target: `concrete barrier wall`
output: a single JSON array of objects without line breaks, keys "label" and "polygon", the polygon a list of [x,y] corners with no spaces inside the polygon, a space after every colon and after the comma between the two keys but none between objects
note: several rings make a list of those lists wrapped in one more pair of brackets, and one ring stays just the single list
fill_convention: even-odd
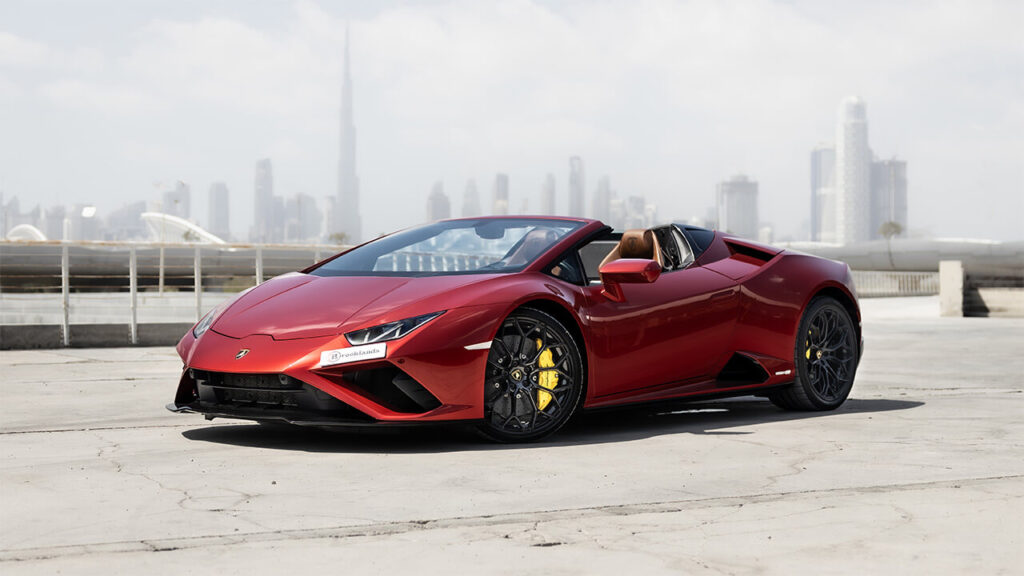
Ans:
[{"label": "concrete barrier wall", "polygon": [[960,317],[964,316],[979,317],[1024,317],[1024,275],[990,275],[968,274],[961,261],[941,261],[940,266],[940,312],[941,316]]},{"label": "concrete barrier wall", "polygon": [[[0,350],[23,349],[52,349],[64,347],[61,325],[0,325]],[[70,326],[69,345],[76,348],[97,347],[131,347],[130,325],[126,324],[78,324]],[[162,346],[175,345],[188,330],[192,327],[192,323],[138,324],[138,346]]]}]

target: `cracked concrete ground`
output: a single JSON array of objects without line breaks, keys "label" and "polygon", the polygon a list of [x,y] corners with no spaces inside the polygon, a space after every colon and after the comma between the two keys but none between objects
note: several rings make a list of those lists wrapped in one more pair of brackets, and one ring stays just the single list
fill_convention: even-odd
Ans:
[{"label": "cracked concrete ground", "polygon": [[180,364],[170,348],[0,352],[0,570],[5,574],[89,574],[273,573],[313,569],[361,573],[560,573],[1023,573],[1024,553],[1024,319],[938,319],[935,298],[864,300],[867,349],[850,401],[836,413],[787,414],[758,399],[743,399],[585,415],[547,443],[525,446],[491,446],[457,430],[436,429],[370,434],[279,428],[166,413],[163,407],[173,393]]}]

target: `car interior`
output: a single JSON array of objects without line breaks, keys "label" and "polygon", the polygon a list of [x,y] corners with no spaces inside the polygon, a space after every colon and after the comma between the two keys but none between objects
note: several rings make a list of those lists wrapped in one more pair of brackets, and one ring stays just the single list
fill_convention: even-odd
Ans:
[{"label": "car interior", "polygon": [[662,266],[663,272],[669,272],[686,268],[695,260],[694,253],[686,239],[676,226],[668,225],[647,229],[631,229],[621,233],[609,232],[580,247],[574,254],[570,254],[551,269],[552,274],[565,280],[579,284],[600,284],[599,268],[609,262],[623,258],[638,258],[654,260]]}]

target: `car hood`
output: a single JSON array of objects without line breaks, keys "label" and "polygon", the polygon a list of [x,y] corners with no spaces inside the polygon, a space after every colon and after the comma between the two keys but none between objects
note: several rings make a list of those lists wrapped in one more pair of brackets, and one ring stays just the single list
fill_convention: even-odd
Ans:
[{"label": "car hood", "polygon": [[[347,323],[354,330],[367,320],[393,321],[406,317],[399,314],[395,317],[391,314],[417,302],[441,296],[451,290],[480,280],[482,276],[401,277],[322,277],[303,274],[289,274],[268,281],[244,294],[224,311],[214,323],[211,329],[225,336],[241,338],[255,334],[269,335],[278,340],[332,336],[340,333]],[[436,310],[425,310],[419,313],[431,312]]]}]

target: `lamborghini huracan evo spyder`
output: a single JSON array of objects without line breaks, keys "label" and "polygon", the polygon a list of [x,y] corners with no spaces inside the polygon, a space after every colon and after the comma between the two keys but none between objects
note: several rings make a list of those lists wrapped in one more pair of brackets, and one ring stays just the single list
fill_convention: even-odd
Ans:
[{"label": "lamborghini huracan evo spyder", "polygon": [[847,265],[753,242],[720,232],[679,224],[616,233],[599,221],[567,218],[493,217],[441,221],[381,237],[298,272],[282,275],[248,290],[205,315],[176,347],[185,365],[171,411],[317,426],[374,425],[468,421],[490,439],[507,442],[537,440],[558,430],[577,410],[674,399],[757,394],[788,410],[832,410],[842,404],[849,394],[862,350],[859,307]]}]

